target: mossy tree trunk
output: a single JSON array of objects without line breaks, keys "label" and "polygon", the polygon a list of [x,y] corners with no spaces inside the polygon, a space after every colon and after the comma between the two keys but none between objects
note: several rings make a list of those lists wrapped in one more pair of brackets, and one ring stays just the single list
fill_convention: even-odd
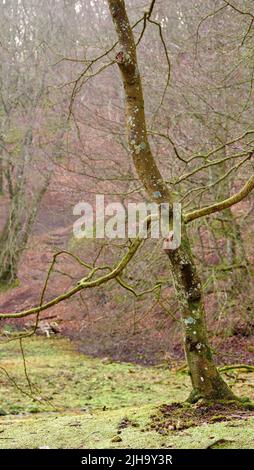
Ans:
[{"label": "mossy tree trunk", "polygon": [[170,260],[175,288],[181,310],[183,327],[185,352],[193,389],[189,399],[191,401],[195,401],[202,397],[210,400],[231,399],[235,398],[233,393],[221,377],[214,363],[211,350],[208,339],[206,323],[206,316],[201,281],[198,275],[192,254],[187,232],[183,225],[181,247],[177,250],[168,251],[168,255]]},{"label": "mossy tree trunk", "polygon": [[[193,390],[190,399],[195,400],[201,397],[209,399],[231,399],[235,397],[221,377],[213,361],[211,351],[208,343],[204,304],[201,283],[198,277],[187,233],[183,222],[181,247],[176,250],[168,252],[173,275],[176,294],[180,304],[183,322],[185,351],[192,382]],[[118,38],[119,50],[115,58],[120,70],[125,92],[125,114],[127,135],[129,148],[137,173],[147,192],[150,199],[159,203],[166,202],[172,204],[171,191],[164,181],[155,161],[148,141],[141,79],[139,73],[135,42],[126,11],[124,0],[107,0]]]},{"label": "mossy tree trunk", "polygon": [[31,202],[29,204],[21,187],[11,199],[10,204],[9,213],[2,232],[0,235],[0,284],[7,285],[13,284],[16,280],[18,276],[18,268],[21,257],[27,245],[30,234],[37,214],[40,202],[48,186],[49,179],[47,179],[42,187]]},{"label": "mossy tree trunk", "polygon": [[17,194],[17,197],[12,198],[10,202],[10,206],[8,216],[4,227],[2,232],[0,236],[0,284],[12,284],[16,280],[17,276],[17,270],[20,246],[21,230],[22,225],[21,220],[21,211],[19,205],[20,199]]}]

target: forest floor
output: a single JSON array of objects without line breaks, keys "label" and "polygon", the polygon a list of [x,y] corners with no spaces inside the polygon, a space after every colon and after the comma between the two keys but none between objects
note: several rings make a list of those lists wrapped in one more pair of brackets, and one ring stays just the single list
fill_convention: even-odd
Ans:
[{"label": "forest floor", "polygon": [[[93,358],[80,354],[69,340],[62,338],[46,338],[37,336],[23,340],[25,359],[25,369],[18,341],[2,342],[0,348],[0,448],[190,448],[254,448],[254,414],[233,410],[227,414],[221,408],[208,412],[201,407],[194,413],[187,410],[188,421],[178,412],[176,421],[172,421],[169,414],[173,410],[179,412],[179,405],[169,405],[184,400],[190,391],[189,378],[187,374],[161,366],[150,367],[129,363],[112,362],[109,358]],[[254,372],[232,371],[228,372],[226,377],[238,395],[254,398]],[[157,425],[162,417],[162,425]]]}]

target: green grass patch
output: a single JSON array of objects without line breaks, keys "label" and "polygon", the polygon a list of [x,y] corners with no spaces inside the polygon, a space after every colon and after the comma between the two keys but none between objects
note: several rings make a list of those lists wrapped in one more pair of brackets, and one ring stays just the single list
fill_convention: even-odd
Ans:
[{"label": "green grass patch", "polygon": [[[249,448],[253,447],[254,418],[238,419],[237,416],[228,422],[216,422],[191,428],[160,433],[148,427],[151,415],[157,412],[161,404],[184,400],[189,394],[189,379],[187,375],[172,372],[163,367],[144,367],[133,364],[112,362],[106,359],[91,358],[77,353],[70,341],[63,339],[47,339],[39,337],[34,337],[24,341],[27,372],[31,383],[27,382],[18,341],[2,342],[0,346],[0,448],[36,448],[40,447],[61,448],[187,448],[222,447],[238,447]],[[14,379],[21,392],[7,376],[4,370]],[[250,384],[254,374],[246,374]]]}]

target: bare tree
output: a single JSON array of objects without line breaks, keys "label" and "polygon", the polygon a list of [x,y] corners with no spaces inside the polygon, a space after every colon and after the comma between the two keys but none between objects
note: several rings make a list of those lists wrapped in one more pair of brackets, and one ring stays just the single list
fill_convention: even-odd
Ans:
[{"label": "bare tree", "polygon": [[[11,285],[17,278],[20,259],[25,248],[34,223],[41,200],[49,185],[55,154],[63,138],[64,126],[61,118],[63,107],[56,89],[52,97],[52,69],[50,65],[50,52],[47,44],[57,33],[58,23],[52,28],[50,3],[42,7],[39,2],[10,2],[2,2],[1,29],[1,55],[0,78],[1,87],[0,94],[0,111],[1,115],[0,132],[0,141],[1,163],[0,171],[1,191],[5,191],[8,207],[8,212],[4,227],[0,235],[0,283]],[[44,13],[47,18],[46,26],[41,23]],[[45,6],[49,7],[47,16]]]}]

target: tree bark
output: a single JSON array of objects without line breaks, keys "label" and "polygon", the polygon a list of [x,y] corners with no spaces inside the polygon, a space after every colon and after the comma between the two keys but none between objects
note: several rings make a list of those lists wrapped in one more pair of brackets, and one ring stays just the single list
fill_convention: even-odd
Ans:
[{"label": "tree bark", "polygon": [[0,284],[6,285],[10,285],[17,280],[18,274],[18,268],[21,257],[27,245],[30,234],[37,214],[40,202],[49,184],[49,178],[47,178],[39,191],[34,198],[29,208],[22,188],[11,198],[9,213],[3,230],[0,236]]},{"label": "tree bark", "polygon": [[230,400],[235,398],[233,393],[221,377],[214,363],[211,350],[208,339],[206,324],[206,316],[201,281],[198,275],[193,257],[187,231],[183,224],[181,245],[179,249],[168,252],[171,265],[175,289],[181,310],[184,336],[184,341],[185,353],[190,374],[193,390],[189,398],[191,402],[196,401],[200,398],[215,400],[225,399]]},{"label": "tree bark", "polygon": [[[207,335],[205,313],[201,283],[196,270],[186,229],[183,221],[181,247],[174,251],[167,251],[172,270],[176,294],[181,308],[184,337],[185,353],[191,377],[193,389],[190,400],[195,401],[202,397],[206,399],[235,399],[234,395],[220,375],[213,361]],[[126,11],[124,0],[107,0],[118,38],[119,48],[116,58],[121,74],[125,93],[125,113],[127,136],[129,148],[137,173],[147,192],[150,199],[159,203],[166,202],[172,204],[172,198],[170,189],[164,181],[155,161],[148,141],[141,79],[139,73],[135,41]]]},{"label": "tree bark", "polygon": [[19,204],[18,200],[15,196],[12,200],[11,198],[9,213],[2,232],[0,238],[0,283],[8,285],[12,284],[17,278],[18,252],[20,246],[19,237],[21,226],[20,213],[19,208]]}]

